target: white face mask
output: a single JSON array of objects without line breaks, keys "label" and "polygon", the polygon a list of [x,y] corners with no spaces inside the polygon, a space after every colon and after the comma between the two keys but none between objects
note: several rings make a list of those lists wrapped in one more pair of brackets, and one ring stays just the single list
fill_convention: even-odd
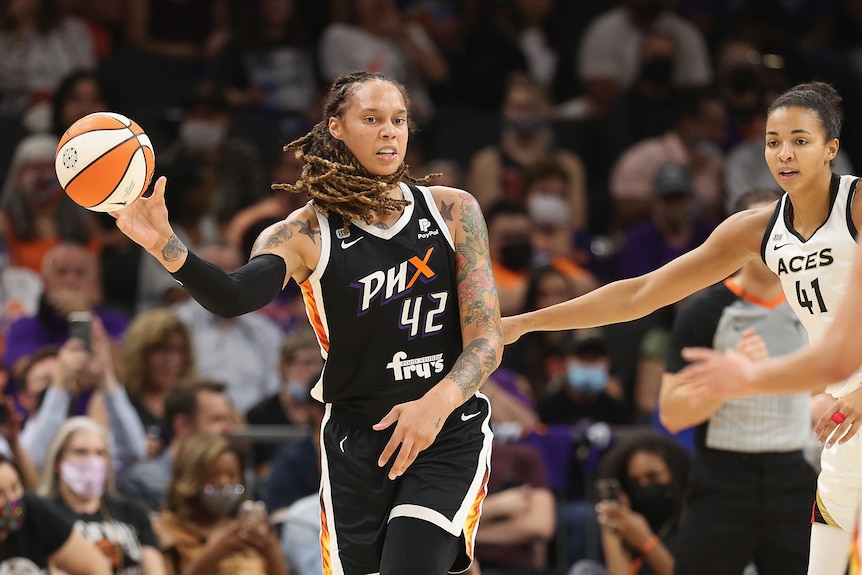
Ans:
[{"label": "white face mask", "polygon": [[199,120],[189,120],[180,124],[179,134],[180,139],[186,146],[201,149],[211,149],[220,146],[224,141],[226,137],[226,128],[220,125],[211,122]]},{"label": "white face mask", "polygon": [[542,193],[535,193],[529,196],[527,204],[528,211],[531,218],[536,224],[543,225],[559,225],[568,223],[570,218],[570,205],[561,197],[554,195]]}]

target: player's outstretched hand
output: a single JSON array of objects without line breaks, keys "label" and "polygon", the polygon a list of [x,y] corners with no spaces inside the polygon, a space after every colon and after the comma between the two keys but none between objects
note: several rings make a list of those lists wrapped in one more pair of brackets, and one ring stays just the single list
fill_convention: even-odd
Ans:
[{"label": "player's outstretched hand", "polygon": [[377,431],[382,431],[396,423],[394,431],[378,460],[378,466],[383,467],[389,462],[396,450],[398,454],[388,473],[389,480],[393,480],[402,475],[415,460],[419,453],[432,444],[450,413],[427,394],[418,400],[397,405],[379,422],[372,427]]},{"label": "player's outstretched hand", "polygon": [[[825,443],[827,448],[837,443],[841,444],[845,443],[857,433],[862,422],[862,387],[837,400],[828,408],[824,412],[815,426],[814,431],[821,443]],[[842,416],[835,416],[838,412]]]},{"label": "player's outstretched hand", "polygon": [[116,225],[124,234],[148,251],[161,249],[165,242],[174,234],[169,222],[167,209],[164,201],[166,182],[166,178],[162,176],[155,182],[153,194],[149,197],[140,197],[129,205],[119,210],[110,212],[116,219]]},{"label": "player's outstretched hand", "polygon": [[753,362],[741,354],[734,351],[720,353],[708,348],[683,348],[682,357],[691,363],[677,374],[683,384],[689,386],[694,397],[708,397],[726,399],[751,395],[751,390],[753,378],[752,371]]}]

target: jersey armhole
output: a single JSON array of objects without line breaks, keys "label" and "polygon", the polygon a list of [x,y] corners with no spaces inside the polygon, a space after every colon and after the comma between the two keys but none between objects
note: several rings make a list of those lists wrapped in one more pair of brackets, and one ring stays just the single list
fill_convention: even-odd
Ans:
[{"label": "jersey armhole", "polygon": [[852,203],[855,196],[856,188],[861,178],[856,178],[850,185],[845,208],[846,212],[846,221],[849,232],[854,241],[856,241],[857,235],[857,229],[853,220],[852,207]]},{"label": "jersey armhole", "polygon": [[761,251],[761,260],[768,266],[766,259],[766,248],[772,232],[779,215],[783,209],[786,196],[786,192],[779,200],[766,228],[762,239],[760,253]]}]

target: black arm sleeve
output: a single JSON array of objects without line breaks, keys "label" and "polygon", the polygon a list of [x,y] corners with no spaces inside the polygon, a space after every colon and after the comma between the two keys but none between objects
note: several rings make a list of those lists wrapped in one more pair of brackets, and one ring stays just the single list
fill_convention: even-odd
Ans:
[{"label": "black arm sleeve", "polygon": [[285,261],[275,254],[265,254],[255,257],[246,264],[230,274],[190,253],[182,267],[171,275],[181,285],[205,308],[216,315],[223,317],[234,317],[261,308],[273,300],[282,290],[287,271]]}]

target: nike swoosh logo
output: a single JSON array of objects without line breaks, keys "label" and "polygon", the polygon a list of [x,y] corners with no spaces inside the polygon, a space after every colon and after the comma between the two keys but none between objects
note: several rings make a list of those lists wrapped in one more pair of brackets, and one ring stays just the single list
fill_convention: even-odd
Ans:
[{"label": "nike swoosh logo", "polygon": [[786,244],[777,245],[773,247],[773,250],[777,250],[789,245],[791,245],[791,243],[784,243]]},{"label": "nike swoosh logo", "polygon": [[481,414],[481,412],[475,412],[477,413],[468,414],[462,413],[461,416],[461,420],[463,421],[467,421]]},{"label": "nike swoosh logo", "polygon": [[342,249],[346,249],[350,247],[358,242],[364,238],[364,236],[360,236],[360,237],[350,242],[346,242],[345,240],[342,240],[341,245]]}]

